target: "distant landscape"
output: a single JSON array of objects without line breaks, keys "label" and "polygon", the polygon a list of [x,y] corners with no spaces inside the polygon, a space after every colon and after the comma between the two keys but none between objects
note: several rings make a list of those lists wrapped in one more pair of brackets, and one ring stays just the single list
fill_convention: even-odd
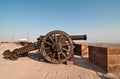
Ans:
[{"label": "distant landscape", "polygon": [[120,46],[120,43],[87,43],[90,44],[98,46]]},{"label": "distant landscape", "polygon": [[98,46],[120,46],[120,43],[106,43],[100,42],[100,43],[88,42],[74,42],[80,44],[85,44]]},{"label": "distant landscape", "polygon": [[[118,46],[116,47],[120,46],[120,43],[92,43],[80,42],[74,42],[80,44],[85,44],[97,46]],[[0,44],[3,43],[10,43],[8,42],[0,42]]]}]

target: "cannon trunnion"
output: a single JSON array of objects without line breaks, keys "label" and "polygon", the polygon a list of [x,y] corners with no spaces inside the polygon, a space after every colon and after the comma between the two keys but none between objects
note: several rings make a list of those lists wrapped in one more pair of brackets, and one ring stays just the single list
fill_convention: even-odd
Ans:
[{"label": "cannon trunnion", "polygon": [[70,36],[66,33],[62,31],[58,30],[54,30],[56,31],[52,31],[45,35],[46,36],[41,36],[37,39],[38,41],[34,43],[29,44],[23,47],[13,50],[12,52],[8,50],[4,51],[3,56],[4,54],[4,58],[8,58],[12,60],[16,60],[16,59],[21,56],[25,56],[29,53],[27,52],[34,50],[39,49],[39,50],[42,54],[44,58],[48,61],[52,63],[62,63],[68,60],[72,57],[73,53],[74,46],[73,41],[74,40],[86,40],[87,38],[87,36],[85,35],[70,35]]}]

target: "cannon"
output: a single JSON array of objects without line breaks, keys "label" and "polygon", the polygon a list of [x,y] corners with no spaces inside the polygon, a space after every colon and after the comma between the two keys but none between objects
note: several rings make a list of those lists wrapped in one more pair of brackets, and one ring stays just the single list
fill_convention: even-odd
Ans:
[{"label": "cannon", "polygon": [[37,42],[31,43],[20,48],[14,49],[12,52],[9,50],[4,51],[3,56],[4,54],[4,58],[7,58],[12,60],[16,60],[19,58],[17,57],[23,56],[27,56],[28,54],[28,52],[35,50],[37,50],[38,49],[42,54],[44,58],[48,61],[52,63],[62,63],[68,60],[72,57],[74,53],[73,48],[74,50],[74,45],[73,40],[86,40],[87,38],[87,36],[85,35],[70,35],[70,36],[66,33],[64,31],[56,30],[54,31],[52,31],[45,35],[46,36],[39,36],[41,37],[37,38]]}]

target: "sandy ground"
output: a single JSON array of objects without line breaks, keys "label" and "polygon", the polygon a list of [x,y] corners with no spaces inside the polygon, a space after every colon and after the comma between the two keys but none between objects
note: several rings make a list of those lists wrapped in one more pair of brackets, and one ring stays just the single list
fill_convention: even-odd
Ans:
[{"label": "sandy ground", "polygon": [[73,60],[75,64],[74,65],[58,64],[52,64],[45,61],[41,54],[37,51],[33,51],[29,52],[29,53],[28,57],[22,57],[15,61],[13,61],[6,59],[3,58],[2,53],[7,49],[13,50],[14,48],[18,48],[22,46],[18,45],[17,45],[13,43],[5,43],[0,45],[0,79],[118,79],[112,74],[106,74],[99,68],[90,62],[89,63],[88,57],[80,58],[82,57],[76,56],[71,60]]}]

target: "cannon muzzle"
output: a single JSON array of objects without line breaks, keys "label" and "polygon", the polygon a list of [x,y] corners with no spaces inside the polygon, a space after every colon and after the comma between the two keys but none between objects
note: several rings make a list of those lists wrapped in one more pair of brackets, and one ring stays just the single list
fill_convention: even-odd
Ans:
[{"label": "cannon muzzle", "polygon": [[73,40],[87,40],[87,35],[70,35],[70,38]]}]

